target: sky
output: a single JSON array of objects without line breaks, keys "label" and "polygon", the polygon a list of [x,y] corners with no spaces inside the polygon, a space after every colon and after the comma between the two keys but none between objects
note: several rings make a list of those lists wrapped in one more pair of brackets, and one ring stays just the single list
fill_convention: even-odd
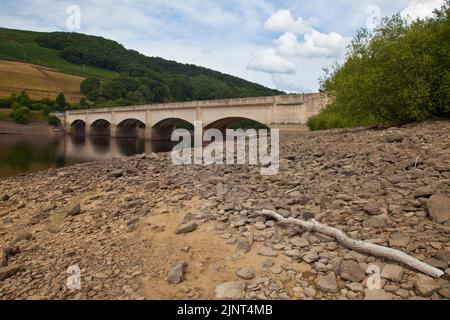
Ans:
[{"label": "sky", "polygon": [[148,56],[156,56],[171,60],[203,66],[286,92],[317,92],[319,87],[319,78],[324,74],[323,69],[336,61],[340,63],[344,61],[346,46],[360,28],[373,28],[378,18],[399,13],[411,19],[429,17],[434,9],[444,4],[443,0],[285,0],[81,0],[0,0],[0,27],[38,31],[68,31],[100,36],[117,41],[127,48],[136,50]]}]

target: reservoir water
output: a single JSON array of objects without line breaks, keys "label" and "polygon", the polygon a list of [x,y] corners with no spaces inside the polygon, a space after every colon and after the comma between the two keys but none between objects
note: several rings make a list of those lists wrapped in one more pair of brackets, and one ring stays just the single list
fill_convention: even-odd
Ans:
[{"label": "reservoir water", "polygon": [[167,141],[148,141],[132,138],[91,137],[75,136],[44,136],[0,135],[0,179],[27,173],[37,172],[51,168],[56,168],[73,165],[73,164],[111,158],[131,156],[136,154],[149,153],[168,152],[172,150],[175,142]]}]

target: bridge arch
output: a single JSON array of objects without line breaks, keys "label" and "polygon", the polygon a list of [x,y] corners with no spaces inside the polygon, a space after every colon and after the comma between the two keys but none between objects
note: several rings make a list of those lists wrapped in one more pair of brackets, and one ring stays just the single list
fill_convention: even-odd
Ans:
[{"label": "bridge arch", "polygon": [[75,119],[70,125],[70,133],[75,136],[84,136],[85,134],[86,123],[85,121],[80,119]]},{"label": "bridge arch", "polygon": [[151,134],[153,140],[170,140],[172,133],[175,129],[181,128],[186,129],[192,131],[194,130],[194,124],[184,119],[178,118],[168,118],[164,119],[153,125],[152,129],[152,136]]},{"label": "bridge arch", "polygon": [[227,117],[225,118],[219,119],[207,125],[203,130],[213,129],[217,129],[225,133],[226,129],[250,129],[248,128],[257,129],[271,129],[266,125],[256,120],[244,117]]},{"label": "bridge arch", "polygon": [[111,123],[108,121],[104,119],[100,119],[93,121],[90,127],[90,134],[93,136],[110,136],[111,134]]},{"label": "bridge arch", "polygon": [[262,105],[260,106],[244,106],[237,108],[229,107],[231,108],[206,108],[203,112],[203,123],[204,127],[208,128],[226,125],[239,121],[244,120],[249,120],[257,122],[264,125],[267,125],[271,123],[271,107]]},{"label": "bridge arch", "polygon": [[127,118],[129,119],[125,119],[119,123],[116,127],[116,132],[115,136],[117,137],[126,138],[137,138],[141,137],[141,138],[145,137],[145,134],[146,126],[144,122],[138,119],[132,118]]}]

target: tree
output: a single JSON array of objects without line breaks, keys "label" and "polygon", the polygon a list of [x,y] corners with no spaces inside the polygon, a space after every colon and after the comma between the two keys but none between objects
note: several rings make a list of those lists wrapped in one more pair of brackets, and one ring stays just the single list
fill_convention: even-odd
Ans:
[{"label": "tree", "polygon": [[101,84],[99,80],[97,79],[92,78],[88,78],[84,80],[83,80],[80,85],[80,90],[83,94],[87,96],[92,91],[100,89]]},{"label": "tree", "polygon": [[12,116],[12,117],[17,123],[22,124],[28,124],[29,120],[30,110],[26,107],[24,107],[22,106],[13,111]]},{"label": "tree", "polygon": [[49,106],[45,106],[43,109],[43,113],[45,116],[49,116],[50,112],[51,112],[51,108]]},{"label": "tree", "polygon": [[67,105],[64,93],[60,92],[56,98],[56,103],[59,107],[63,109],[66,108]]},{"label": "tree", "polygon": [[32,102],[30,98],[26,92],[25,90],[22,90],[20,94],[17,98],[17,102],[22,106],[30,107]]},{"label": "tree", "polygon": [[60,120],[55,116],[49,116],[47,120],[48,124],[54,127],[56,127],[60,125]]},{"label": "tree", "polygon": [[142,93],[141,93],[138,91],[133,91],[135,92],[130,92],[126,95],[126,99],[128,103],[134,105],[145,104],[146,102],[146,100]]},{"label": "tree", "polygon": [[154,99],[154,94],[147,86],[143,85],[139,87],[137,91],[139,93],[145,98],[145,102],[152,102]]},{"label": "tree", "polygon": [[79,102],[80,107],[84,107],[88,106],[88,104],[86,100],[86,98],[82,97]]},{"label": "tree", "polygon": [[363,125],[368,122],[398,124],[404,124],[429,118],[433,116],[450,117],[450,36],[449,0],[441,9],[435,12],[434,18],[410,22],[399,15],[384,19],[372,34],[363,29],[358,33],[350,44],[345,63],[341,65],[334,65],[321,81],[321,89],[334,99],[330,106],[309,121],[310,128],[326,128],[353,125]]}]

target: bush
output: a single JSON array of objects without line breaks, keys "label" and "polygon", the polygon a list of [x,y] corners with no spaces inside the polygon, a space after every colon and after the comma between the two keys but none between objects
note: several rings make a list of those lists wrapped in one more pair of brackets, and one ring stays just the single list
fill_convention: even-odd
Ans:
[{"label": "bush", "polygon": [[0,101],[0,108],[11,108],[13,102],[11,97],[4,97],[6,98],[1,98]]},{"label": "bush", "polygon": [[81,99],[80,97],[79,106],[82,107],[87,107],[88,105],[88,104],[86,100],[86,98],[82,97]]},{"label": "bush", "polygon": [[14,102],[13,102],[11,106],[13,110],[16,110],[20,108],[22,106],[16,101]]},{"label": "bush", "polygon": [[25,90],[22,90],[20,94],[17,98],[17,102],[22,106],[30,107],[32,102],[32,101],[29,97]]},{"label": "bush", "polygon": [[49,125],[56,127],[58,127],[59,126],[61,122],[60,121],[56,116],[49,116],[47,121]]},{"label": "bush", "polygon": [[65,109],[67,105],[64,93],[60,92],[56,98],[56,103],[61,109]]},{"label": "bush", "polygon": [[361,127],[374,125],[379,123],[379,119],[373,116],[368,113],[362,113],[357,115],[350,113],[346,112],[345,108],[340,108],[335,104],[333,104],[322,110],[319,114],[308,119],[307,124],[308,128],[313,131],[316,130],[323,130],[333,128],[357,127]]},{"label": "bush", "polygon": [[50,116],[49,115],[51,111],[51,108],[49,106],[45,106],[42,110],[43,110],[43,114],[46,116]]},{"label": "bush", "polygon": [[12,113],[12,117],[17,123],[22,124],[28,124],[30,115],[30,110],[26,107],[19,107]]},{"label": "bush", "polygon": [[309,120],[308,125],[313,129],[360,125],[371,122],[395,124],[401,125],[434,117],[450,117],[450,31],[449,0],[440,10],[436,11],[434,17],[426,20],[417,20],[411,23],[404,19],[399,15],[384,19],[372,34],[362,29],[350,44],[346,62],[341,66],[336,64],[321,82],[321,89],[329,94],[333,99],[331,105],[317,116]]}]

